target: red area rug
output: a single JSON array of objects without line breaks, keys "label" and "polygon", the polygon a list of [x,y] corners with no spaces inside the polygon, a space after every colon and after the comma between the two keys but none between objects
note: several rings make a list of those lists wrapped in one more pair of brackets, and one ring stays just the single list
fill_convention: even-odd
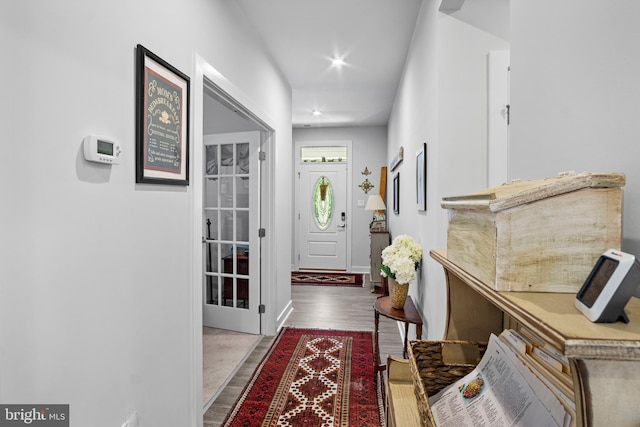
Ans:
[{"label": "red area rug", "polygon": [[222,426],[266,426],[349,427],[379,427],[383,425],[382,391],[374,373],[373,352],[373,332],[302,329],[284,328],[279,334],[225,420]]},{"label": "red area rug", "polygon": [[345,286],[362,287],[363,283],[363,274],[342,273],[320,272],[303,272],[297,271],[291,273],[291,283],[297,285],[308,285],[331,286]]}]

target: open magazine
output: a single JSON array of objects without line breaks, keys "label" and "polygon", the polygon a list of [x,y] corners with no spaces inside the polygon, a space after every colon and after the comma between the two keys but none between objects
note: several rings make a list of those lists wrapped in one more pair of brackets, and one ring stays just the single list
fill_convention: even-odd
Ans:
[{"label": "open magazine", "polygon": [[452,426],[504,426],[567,427],[571,425],[572,413],[571,407],[530,369],[506,337],[491,335],[487,350],[477,367],[468,375],[447,387],[429,399],[429,403],[436,422],[439,427]]}]

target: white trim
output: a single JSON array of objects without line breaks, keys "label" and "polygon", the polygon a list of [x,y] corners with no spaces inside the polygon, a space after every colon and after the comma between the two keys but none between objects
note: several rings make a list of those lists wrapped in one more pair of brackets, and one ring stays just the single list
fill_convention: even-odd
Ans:
[{"label": "white trim", "polygon": [[405,332],[404,329],[405,325],[404,322],[400,321],[396,321],[396,325],[399,331],[400,339],[401,342],[404,343],[405,336]]},{"label": "white trim", "polygon": [[[288,304],[286,306],[281,312],[279,316],[277,318],[277,327],[275,332],[279,331],[283,326],[286,321],[293,311],[294,309],[292,300],[289,300]],[[276,333],[272,334],[270,335],[276,335],[274,334]]]},{"label": "white trim", "polygon": [[192,266],[189,283],[194,284],[189,289],[191,300],[191,332],[190,341],[192,352],[191,356],[189,397],[190,417],[188,425],[195,427],[202,426],[203,421],[202,403],[203,399],[203,354],[202,321],[202,305],[203,299],[201,289],[200,271],[202,264],[201,228],[202,218],[202,183],[200,179],[194,180],[193,176],[202,176],[202,155],[194,155],[202,150],[195,149],[202,144],[203,124],[203,102],[204,98],[202,66],[197,55],[194,56],[194,75],[191,88],[192,92],[190,146],[190,154],[191,162],[190,171],[191,210],[190,214],[192,234],[191,253]]},{"label": "white trim", "polygon": [[509,148],[509,128],[507,121],[509,98],[509,73],[510,53],[506,51],[491,51],[487,56],[487,187],[494,187],[507,182],[509,174],[508,168]]},{"label": "white trim", "polygon": [[[277,322],[274,310],[276,306],[276,290],[275,285],[278,281],[275,267],[276,257],[275,239],[273,239],[273,235],[275,228],[275,217],[274,213],[275,207],[273,197],[261,197],[261,219],[262,225],[266,230],[266,236],[262,239],[261,254],[261,283],[267,284],[261,288],[265,291],[265,286],[269,292],[262,293],[261,297],[262,303],[267,307],[266,311],[261,318],[261,333],[264,335],[275,335]],[[274,195],[275,171],[275,157],[276,137],[275,132],[271,132],[270,136],[264,143],[263,149],[266,153],[266,158],[261,164],[261,195]]]}]

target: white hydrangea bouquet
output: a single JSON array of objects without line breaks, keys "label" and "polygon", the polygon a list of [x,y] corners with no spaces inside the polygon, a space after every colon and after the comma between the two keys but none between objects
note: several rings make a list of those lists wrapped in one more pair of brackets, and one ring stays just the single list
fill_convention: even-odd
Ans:
[{"label": "white hydrangea bouquet", "polygon": [[416,243],[414,239],[407,235],[398,235],[393,241],[391,245],[386,247],[382,252],[382,257],[381,274],[386,277],[394,279],[399,283],[410,283],[416,278],[416,271],[420,264],[423,253],[422,247]]}]

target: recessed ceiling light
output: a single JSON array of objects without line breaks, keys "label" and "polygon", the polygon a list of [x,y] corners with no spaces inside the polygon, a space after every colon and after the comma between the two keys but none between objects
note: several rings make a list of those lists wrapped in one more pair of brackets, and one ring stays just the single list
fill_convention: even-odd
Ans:
[{"label": "recessed ceiling light", "polygon": [[321,116],[322,114],[321,110],[315,109],[313,110],[312,111],[313,116]]},{"label": "recessed ceiling light", "polygon": [[337,58],[332,59],[332,66],[337,68],[341,68],[342,66],[346,65],[345,61],[341,58],[339,57],[335,57]]}]

